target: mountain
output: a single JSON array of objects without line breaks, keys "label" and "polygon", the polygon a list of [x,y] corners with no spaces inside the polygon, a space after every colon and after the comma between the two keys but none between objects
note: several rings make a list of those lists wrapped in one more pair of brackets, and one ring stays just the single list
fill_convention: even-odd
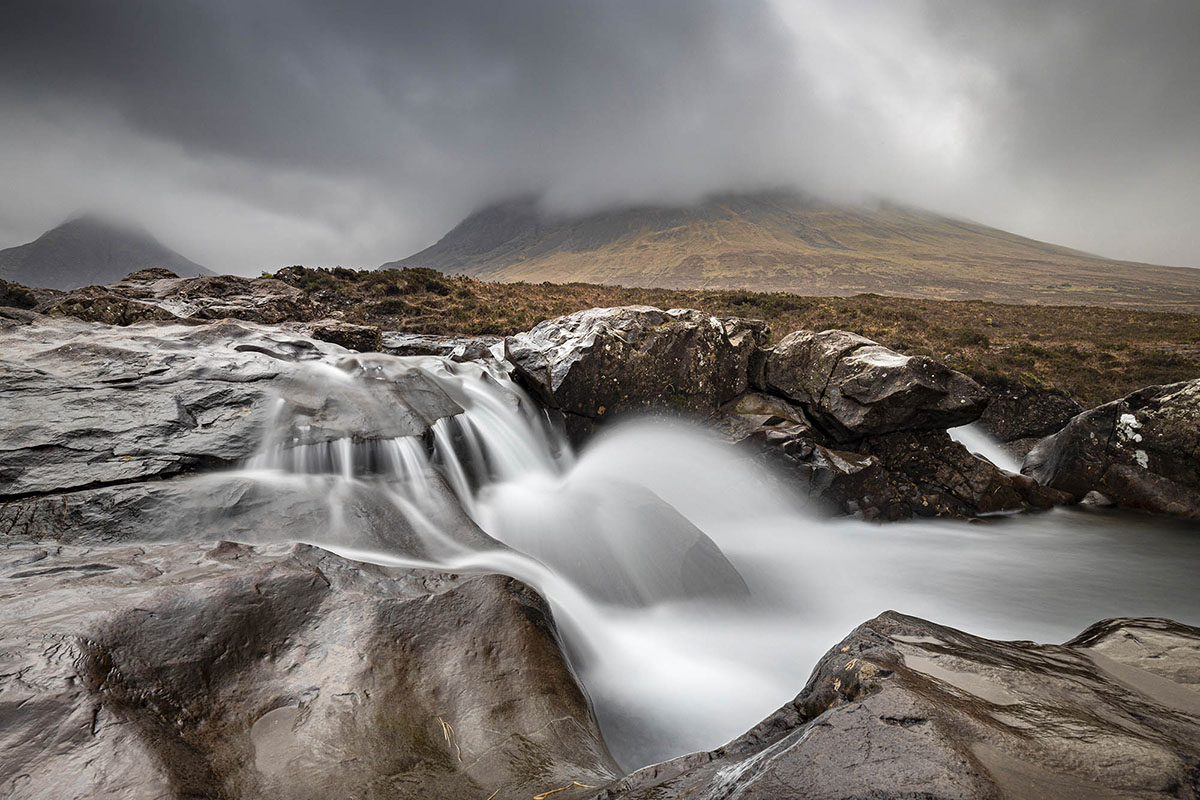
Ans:
[{"label": "mountain", "polygon": [[544,213],[535,198],[522,198],[490,206],[469,216],[433,246],[384,267],[421,266],[497,281],[582,282],[646,287],[745,289],[815,295],[884,294],[936,299],[978,299],[1012,303],[1077,304],[1200,312],[1200,270],[1111,260],[973,223],[895,204],[854,207],[836,205],[791,191],[715,195],[691,207],[630,207],[577,216]]},{"label": "mountain", "polygon": [[87,285],[112,283],[137,270],[154,267],[164,267],[182,276],[209,275],[214,273],[171,250],[143,231],[86,214],[70,220],[48,231],[32,242],[0,251],[0,278],[29,286],[63,289],[71,289]]}]

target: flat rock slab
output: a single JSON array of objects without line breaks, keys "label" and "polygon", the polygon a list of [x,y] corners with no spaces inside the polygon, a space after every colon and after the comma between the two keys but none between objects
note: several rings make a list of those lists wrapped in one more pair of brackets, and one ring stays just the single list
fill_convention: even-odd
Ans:
[{"label": "flat rock slab", "polygon": [[890,611],[856,629],[822,659],[801,695],[752,730],[715,752],[694,754],[646,768],[608,787],[595,797],[706,800],[730,798],[932,798],[936,800],[987,798],[1147,798],[1200,796],[1200,629],[1158,619],[1118,619],[1099,623],[1064,645],[992,641]]},{"label": "flat rock slab", "polygon": [[[152,798],[217,797],[266,798],[526,798],[569,784],[603,785],[616,775],[585,696],[563,656],[549,610],[538,594],[516,580],[496,575],[465,577],[360,564],[309,546],[256,547],[212,543],[106,547],[11,545],[0,552],[0,794],[7,798]],[[573,798],[587,791],[576,787],[555,797]]]},{"label": "flat rock slab", "polygon": [[0,312],[0,502],[11,499],[161,478],[194,470],[235,464],[253,454],[280,414],[286,414],[286,439],[300,443],[346,437],[366,439],[423,434],[436,419],[461,412],[461,408],[419,373],[408,374],[394,363],[382,366],[339,347],[290,330],[234,321],[204,323],[148,322],[122,327],[6,310]]}]

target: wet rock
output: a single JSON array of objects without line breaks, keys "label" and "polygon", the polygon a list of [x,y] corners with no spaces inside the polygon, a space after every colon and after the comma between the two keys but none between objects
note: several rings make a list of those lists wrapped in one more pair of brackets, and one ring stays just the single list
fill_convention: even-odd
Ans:
[{"label": "wet rock", "polygon": [[596,798],[715,800],[719,798],[939,798],[1110,797],[1114,798],[1193,797],[1200,791],[1200,630],[1161,619],[1108,619],[1062,646],[988,640],[889,611],[856,629],[821,660],[801,695],[741,737],[711,753],[694,754],[646,768],[607,787]]},{"label": "wet rock", "polygon": [[991,398],[978,423],[990,436],[1007,446],[1008,451],[1022,459],[1039,440],[1060,430],[1074,417],[1086,409],[1064,392],[1032,386],[1015,380],[989,375],[975,378],[987,390]]},{"label": "wet rock", "polygon": [[430,334],[416,334],[392,331],[383,334],[381,350],[389,354],[398,356],[433,355],[446,357],[456,361],[464,361],[488,359],[494,358],[492,350],[498,345],[503,345],[503,338],[496,336],[446,336]]},{"label": "wet rock", "polygon": [[1094,490],[1121,506],[1200,520],[1200,396],[1200,379],[1163,386],[1152,386],[1074,417],[1060,432],[1041,441],[1027,456],[1021,470],[1040,482],[1070,494],[1078,501]]},{"label": "wet rock", "polygon": [[301,329],[316,339],[336,344],[347,349],[362,352],[375,352],[382,350],[382,336],[380,330],[373,326],[359,325],[333,319],[324,319],[306,325]]},{"label": "wet rock", "polygon": [[[0,502],[36,495],[162,478],[188,471],[235,463],[255,453],[268,422],[275,417],[288,442],[302,444],[347,437],[370,439],[423,434],[434,421],[462,410],[455,402],[419,375],[383,373],[363,357],[291,332],[239,322],[192,324],[145,323],[128,327],[116,327],[26,313],[24,318],[7,317],[0,327]],[[343,379],[330,381],[329,368],[319,361],[343,356]]]},{"label": "wet rock", "polygon": [[976,421],[987,405],[988,394],[970,378],[926,357],[901,355],[859,335],[843,331],[830,330],[821,332],[797,331],[782,339],[766,356],[762,387],[803,406],[816,427],[837,441],[851,441],[866,436],[905,430],[939,430]]},{"label": "wet rock", "polygon": [[985,459],[973,454],[943,431],[901,432],[865,438],[851,448],[860,454],[878,458],[890,475],[889,482],[908,512],[890,507],[877,508],[875,516],[886,519],[895,519],[911,516],[934,516],[973,517],[991,513],[1048,508],[1071,500],[1064,493],[1042,486],[1028,477],[1004,471]]},{"label": "wet rock", "polygon": [[586,432],[594,422],[632,411],[672,411],[708,418],[716,416],[724,405],[748,389],[748,377],[768,334],[765,324],[757,321],[715,318],[694,310],[661,310],[647,305],[592,309],[542,322],[528,332],[506,338],[505,351],[519,379],[547,405],[567,413],[573,432]]},{"label": "wet rock", "polygon": [[67,293],[37,307],[38,312],[49,316],[69,317],[112,325],[128,325],[148,320],[164,320],[177,318],[176,314],[156,304],[136,299],[106,287],[88,286]]},{"label": "wet rock", "polygon": [[92,286],[70,291],[39,306],[37,311],[54,316],[71,316],[82,320],[124,325],[147,319],[195,319],[200,320],[235,319],[272,324],[313,319],[317,312],[312,302],[302,290],[281,281],[269,278],[252,279],[228,275],[180,278],[166,269],[148,269],[132,273],[123,280],[106,286]]},{"label": "wet rock", "polygon": [[570,783],[599,786],[616,776],[585,695],[564,657],[549,609],[539,596],[517,580],[492,574],[469,578],[360,564],[308,546],[256,548],[226,543],[103,548],[15,546],[0,555],[0,786],[8,798],[152,798],[167,797],[326,798],[332,797],[527,798]]}]

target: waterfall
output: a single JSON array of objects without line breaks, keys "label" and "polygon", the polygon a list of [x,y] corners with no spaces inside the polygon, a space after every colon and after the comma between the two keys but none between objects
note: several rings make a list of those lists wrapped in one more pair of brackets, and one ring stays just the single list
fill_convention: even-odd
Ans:
[{"label": "waterfall", "polygon": [[[318,363],[282,395],[256,455],[235,470],[189,479],[195,505],[159,527],[255,543],[299,540],[372,563],[464,573],[497,571],[525,581],[547,598],[574,668],[591,697],[613,755],[628,769],[724,744],[794,697],[821,655],[858,624],[891,607],[993,637],[1065,640],[1099,617],[1136,613],[1200,620],[1195,594],[1176,590],[1193,582],[1192,565],[1200,562],[1200,540],[1126,518],[1062,511],[997,519],[984,526],[925,520],[888,526],[817,518],[789,488],[789,481],[701,427],[649,418],[609,427],[575,454],[545,412],[513,382],[502,362],[458,363],[442,358],[365,355]],[[966,439],[967,445],[1006,466],[988,444]]]},{"label": "waterfall", "polygon": [[969,451],[986,459],[1001,469],[1016,473],[1020,472],[1021,462],[1004,448],[1002,444],[989,435],[978,424],[974,423],[956,428],[950,429],[949,433],[953,439],[964,445]]}]

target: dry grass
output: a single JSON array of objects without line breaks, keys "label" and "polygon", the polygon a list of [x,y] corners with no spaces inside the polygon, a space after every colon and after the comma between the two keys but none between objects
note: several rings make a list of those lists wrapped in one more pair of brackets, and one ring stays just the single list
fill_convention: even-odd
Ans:
[{"label": "dry grass", "polygon": [[290,280],[305,288],[322,306],[343,311],[349,320],[410,332],[453,334],[510,334],[528,329],[541,320],[591,307],[633,304],[696,308],[716,315],[754,317],[768,321],[776,339],[795,329],[842,328],[860,333],[904,353],[930,355],[972,375],[994,374],[1066,391],[1088,407],[1114,399],[1142,386],[1200,377],[1200,318],[1191,315],[1077,306],[1010,305],[978,301],[948,301],[886,297],[869,294],[846,297],[817,297],[741,291],[645,289],[579,284],[490,283],[418,269],[355,272],[354,270],[306,270]]}]

